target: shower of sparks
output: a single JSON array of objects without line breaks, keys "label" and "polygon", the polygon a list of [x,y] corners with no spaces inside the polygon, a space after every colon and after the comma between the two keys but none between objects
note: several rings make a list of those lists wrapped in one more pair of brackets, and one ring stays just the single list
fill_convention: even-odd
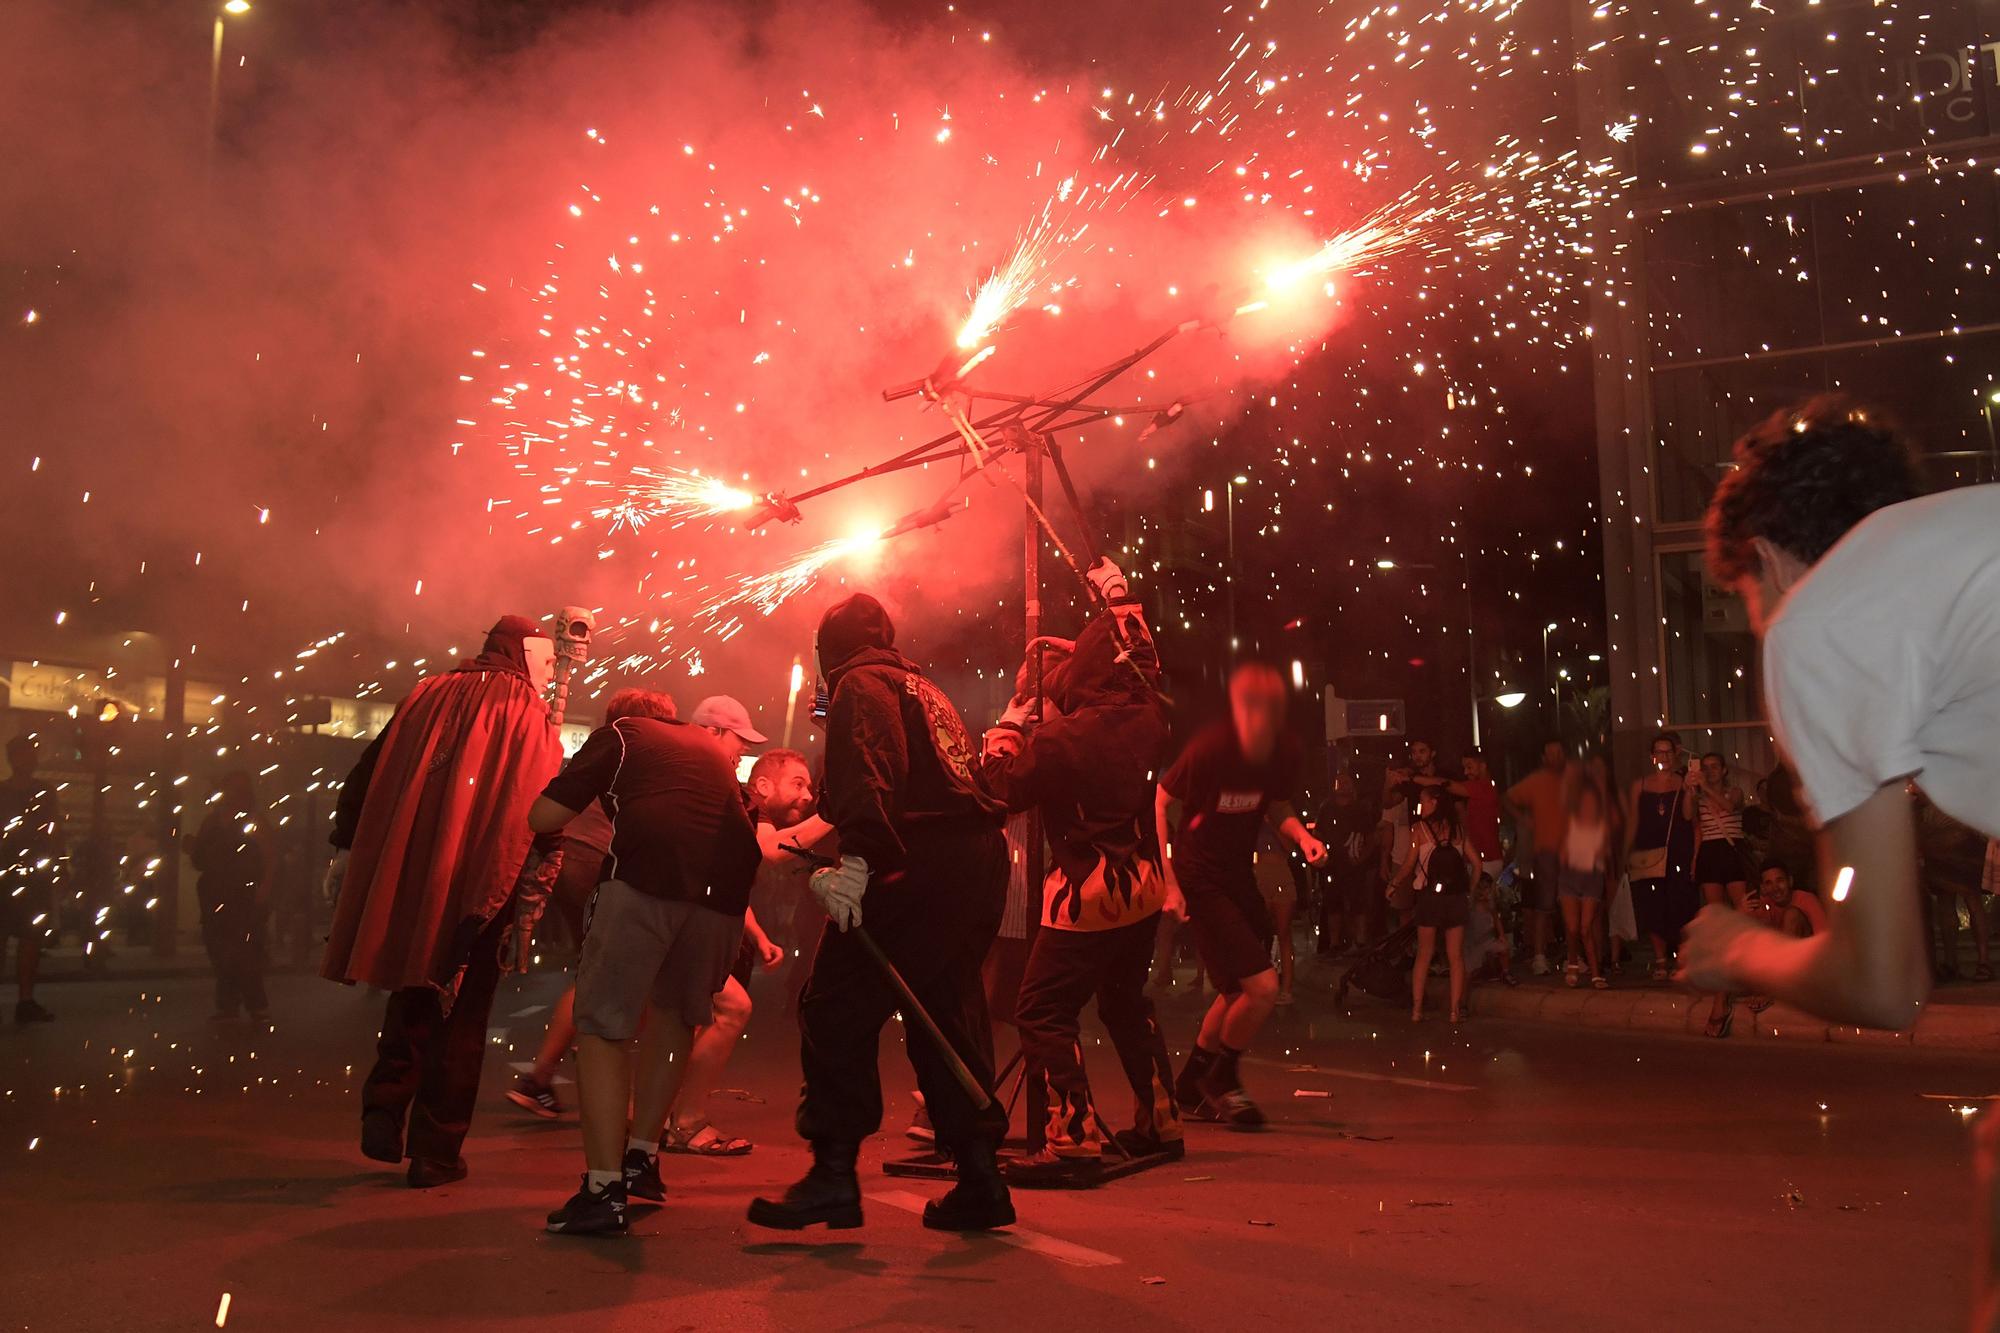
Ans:
[{"label": "shower of sparks", "polygon": [[1032,222],[1022,229],[1008,258],[991,271],[974,296],[969,316],[955,338],[959,349],[970,350],[979,347],[1014,313],[1045,291],[1052,297],[1068,284],[1050,276],[1052,266],[1059,261],[1071,242],[1083,236],[1088,224],[1067,235],[1052,213],[1059,200],[1051,199]]},{"label": "shower of sparks", "polygon": [[1328,239],[1313,255],[1272,269],[1265,277],[1271,291],[1291,290],[1304,279],[1368,272],[1388,260],[1405,254],[1438,257],[1496,247],[1508,239],[1510,227],[1524,227],[1535,212],[1548,212],[1556,206],[1553,198],[1531,189],[1517,193],[1514,183],[1540,175],[1549,166],[1567,166],[1576,155],[1567,153],[1547,163],[1522,155],[1486,169],[1481,179],[1445,181],[1429,176],[1398,198]]},{"label": "shower of sparks", "polygon": [[748,510],[757,503],[757,495],[719,479],[689,470],[634,467],[625,485],[626,493],[619,501],[593,509],[593,516],[608,521],[613,532],[622,527],[640,528],[655,520],[684,520],[716,517]]},{"label": "shower of sparks", "polygon": [[772,572],[742,576],[732,586],[714,595],[697,611],[697,617],[712,624],[726,638],[741,628],[739,608],[748,608],[766,617],[794,597],[814,587],[822,570],[837,560],[870,549],[883,540],[882,530],[868,529],[813,547]]},{"label": "shower of sparks", "polygon": [[[1071,225],[1077,215],[1096,210],[1121,211],[1127,204],[1144,197],[1152,178],[1126,171],[1105,182],[1079,185],[1078,175],[1067,176],[1016,237],[1008,257],[992,269],[973,296],[970,311],[956,337],[956,347],[968,351],[981,346],[1016,313],[1035,301],[1049,315],[1061,314],[1060,295],[1078,282],[1077,274],[1063,272],[1073,250],[1083,242],[1091,226],[1088,220]],[[1094,165],[1104,160],[1102,150],[1092,160]]]},{"label": "shower of sparks", "polygon": [[[1033,310],[1057,317],[1079,292],[1112,339],[1183,321],[1203,294],[1253,278],[1234,306],[1240,315],[1363,279],[1375,335],[1348,348],[1349,414],[1374,415],[1369,381],[1428,373],[1448,411],[1497,400],[1488,346],[1567,348],[1579,334],[1574,283],[1592,214],[1612,191],[1605,164],[1516,131],[1385,117],[1374,104],[1377,61],[1422,63],[1437,24],[1494,26],[1499,40],[1481,58],[1482,74],[1501,75],[1528,49],[1511,30],[1517,4],[1446,0],[1414,29],[1394,5],[1378,6],[1304,61],[1266,36],[1239,32],[1210,78],[1147,94],[1104,85],[1035,92],[1030,101],[1076,99],[1090,108],[1090,134],[1052,140],[974,102],[914,134],[858,139],[852,152],[717,163],[691,141],[664,160],[585,130],[590,153],[607,157],[562,203],[549,259],[532,275],[473,284],[497,320],[459,376],[467,388],[453,451],[484,443],[513,475],[486,503],[550,545],[580,546],[633,571],[629,606],[609,628],[655,644],[635,660],[696,662],[698,638],[727,638],[813,586],[822,569],[857,547],[852,537],[824,543],[771,570],[772,549],[742,533],[764,496],[729,480],[751,466],[798,493],[874,460],[867,432],[837,428],[806,444],[799,422],[850,419],[843,400],[816,377],[828,340],[895,332],[902,319],[828,297],[857,287],[765,279],[813,251],[860,234],[897,277],[884,293],[942,310],[961,381]],[[971,151],[1018,182],[966,214],[964,202],[913,194],[907,207],[879,217],[858,213],[853,178]],[[1225,407],[1250,382],[1275,382],[1296,370],[1315,342],[1300,336],[1238,353],[1207,396]],[[1234,260],[1270,217],[1319,245],[1247,274]],[[1186,365],[1145,368],[1139,402],[1166,390],[1185,391]],[[937,287],[941,264],[976,264],[964,306]],[[994,197],[1033,201],[1016,230],[993,233]],[[780,116],[840,121],[818,90]],[[782,471],[746,446],[763,439],[787,444]],[[693,539],[663,550],[647,540],[668,529]],[[1274,461],[1294,468],[1295,441]]]}]

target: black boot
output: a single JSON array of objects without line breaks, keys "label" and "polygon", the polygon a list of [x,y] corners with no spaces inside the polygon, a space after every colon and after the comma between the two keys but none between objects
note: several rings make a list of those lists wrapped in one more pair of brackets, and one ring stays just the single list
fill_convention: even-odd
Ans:
[{"label": "black boot", "polygon": [[1012,1225],[1016,1217],[1007,1186],[999,1170],[994,1143],[976,1140],[954,1146],[953,1154],[957,1171],[957,1183],[942,1197],[925,1205],[922,1224],[929,1229],[952,1231],[983,1231]]},{"label": "black boot", "polygon": [[363,1155],[373,1160],[399,1165],[405,1157],[405,1133],[401,1117],[386,1108],[365,1109],[362,1116],[361,1149]]},{"label": "black boot", "polygon": [[811,1169],[776,1201],[758,1197],[750,1205],[747,1216],[751,1223],[772,1229],[797,1230],[822,1223],[830,1229],[851,1229],[861,1227],[863,1219],[856,1166],[859,1144],[848,1142],[816,1141],[812,1144],[814,1159]]}]

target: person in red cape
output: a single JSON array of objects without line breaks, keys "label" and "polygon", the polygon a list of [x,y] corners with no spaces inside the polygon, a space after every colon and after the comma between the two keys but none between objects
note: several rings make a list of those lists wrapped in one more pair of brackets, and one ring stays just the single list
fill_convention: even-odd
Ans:
[{"label": "person in red cape", "polygon": [[409,1185],[422,1189],[464,1178],[462,1147],[477,1093],[491,1003],[501,974],[526,962],[527,945],[559,865],[558,843],[544,848],[528,828],[526,812],[562,763],[557,730],[543,695],[552,673],[554,644],[532,619],[510,615],[495,624],[480,655],[418,684],[349,774],[335,816],[337,904],[321,971],[330,980],[376,986],[389,992],[375,1063],[363,1086],[361,1151],[371,1159],[397,1164],[409,1157]]}]

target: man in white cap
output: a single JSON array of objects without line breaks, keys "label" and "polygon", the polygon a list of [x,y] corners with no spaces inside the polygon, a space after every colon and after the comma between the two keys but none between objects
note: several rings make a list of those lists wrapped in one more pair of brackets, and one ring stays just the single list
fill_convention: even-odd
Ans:
[{"label": "man in white cap", "polygon": [[[680,1085],[659,1138],[660,1152],[731,1158],[749,1153],[754,1145],[750,1140],[718,1131],[706,1117],[706,1091],[715,1085],[745,1030],[753,1008],[747,985],[757,968],[773,969],[783,963],[784,953],[760,926],[754,909],[746,908],[742,941],[728,979],[714,997],[714,1021],[697,1031],[687,1056]],[[711,734],[735,774],[748,746],[765,744],[768,738],[755,728],[747,708],[733,696],[721,695],[701,699],[690,715],[690,724]],[[746,811],[754,825],[766,822],[766,812],[754,780],[742,792]]]},{"label": "man in white cap", "polygon": [[689,719],[691,724],[708,732],[716,738],[733,770],[738,767],[747,747],[766,744],[769,738],[754,728],[748,709],[732,696],[718,695],[705,698],[697,704]]}]

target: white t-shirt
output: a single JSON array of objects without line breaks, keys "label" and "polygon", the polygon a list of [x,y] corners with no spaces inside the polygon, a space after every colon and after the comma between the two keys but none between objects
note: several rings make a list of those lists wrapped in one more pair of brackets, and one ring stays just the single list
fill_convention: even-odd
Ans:
[{"label": "white t-shirt", "polygon": [[1914,775],[1940,809],[1988,835],[2000,835],[2000,484],[1948,491],[1883,508],[1856,526],[1788,593],[1764,636],[1764,696],[1781,746],[1790,758],[1817,819],[1824,823],[1850,812],[1884,786]]}]

